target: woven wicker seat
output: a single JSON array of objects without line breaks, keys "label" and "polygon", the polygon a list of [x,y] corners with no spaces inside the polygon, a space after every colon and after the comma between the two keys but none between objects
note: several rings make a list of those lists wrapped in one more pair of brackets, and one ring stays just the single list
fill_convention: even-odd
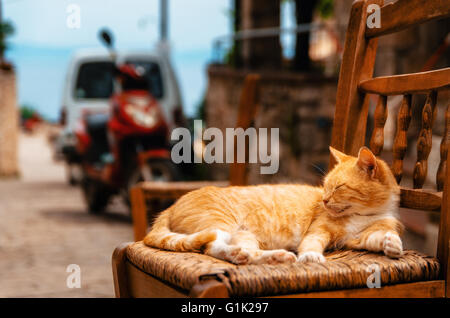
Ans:
[{"label": "woven wicker seat", "polygon": [[201,254],[163,251],[145,246],[141,241],[129,245],[126,251],[127,257],[130,262],[141,270],[187,292],[203,279],[216,279],[225,285],[230,296],[266,296],[328,290],[367,287],[367,279],[373,271],[368,271],[369,265],[375,264],[379,266],[382,286],[400,283],[433,280],[438,278],[440,265],[437,259],[423,255],[414,251],[405,251],[405,255],[399,259],[391,259],[381,254],[370,253],[365,251],[335,251],[327,254],[327,263],[321,264],[313,263],[303,264],[299,263],[288,265],[250,265],[238,266]]}]

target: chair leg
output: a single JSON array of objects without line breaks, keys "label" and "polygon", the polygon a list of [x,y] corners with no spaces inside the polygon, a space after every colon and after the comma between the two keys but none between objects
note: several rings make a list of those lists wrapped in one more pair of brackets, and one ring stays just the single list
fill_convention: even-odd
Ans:
[{"label": "chair leg", "polygon": [[133,243],[124,243],[115,248],[112,257],[112,267],[114,283],[115,294],[116,298],[127,298],[131,297],[129,290],[127,273],[126,268],[126,250],[128,246]]},{"label": "chair leg", "polygon": [[147,218],[146,203],[145,196],[141,187],[137,186],[132,188],[130,192],[131,205],[134,236],[135,241],[143,240],[146,234],[146,230],[148,222]]},{"label": "chair leg", "polygon": [[189,294],[189,297],[196,298],[228,298],[229,294],[225,284],[215,279],[206,279],[208,280],[201,281],[193,286]]}]

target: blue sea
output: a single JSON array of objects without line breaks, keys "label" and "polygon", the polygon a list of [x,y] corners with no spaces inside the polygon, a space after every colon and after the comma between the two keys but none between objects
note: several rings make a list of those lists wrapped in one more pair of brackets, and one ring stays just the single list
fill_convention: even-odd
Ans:
[{"label": "blue sea", "polygon": [[[69,61],[76,48],[60,48],[38,47],[14,44],[10,47],[5,57],[15,65],[17,76],[18,106],[27,105],[35,109],[48,120],[54,121],[58,119],[62,101],[63,86]],[[193,116],[205,93],[207,82],[207,74],[206,69],[208,64],[212,59],[212,50],[205,49],[194,51],[182,51],[172,50],[172,63],[180,85],[185,113],[189,116]]]}]

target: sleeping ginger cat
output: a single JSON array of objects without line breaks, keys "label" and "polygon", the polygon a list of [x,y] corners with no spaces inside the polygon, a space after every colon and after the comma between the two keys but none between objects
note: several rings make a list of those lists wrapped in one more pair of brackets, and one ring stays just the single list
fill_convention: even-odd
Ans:
[{"label": "sleeping ginger cat", "polygon": [[144,243],[149,246],[174,251],[202,252],[208,255],[237,264],[271,264],[299,262],[325,262],[324,251],[330,248],[364,249],[376,252],[381,252],[390,257],[400,257],[402,253],[402,243],[399,236],[403,227],[396,217],[399,200],[399,188],[386,162],[376,158],[367,147],[361,148],[357,158],[346,155],[330,147],[330,151],[337,161],[336,167],[325,177],[323,188],[304,185],[265,185],[241,187],[205,187],[187,194],[182,197],[172,206],[161,213],[145,238]]}]

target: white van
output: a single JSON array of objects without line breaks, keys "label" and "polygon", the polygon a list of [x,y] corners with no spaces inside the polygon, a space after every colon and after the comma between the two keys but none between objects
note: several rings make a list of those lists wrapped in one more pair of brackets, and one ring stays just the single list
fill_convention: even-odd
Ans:
[{"label": "white van", "polygon": [[[75,139],[74,134],[75,126],[85,110],[92,111],[109,111],[109,99],[113,91],[112,59],[107,49],[81,49],[74,54],[69,64],[63,93],[62,108],[65,119],[65,126],[58,145],[62,150],[69,167],[68,171],[69,181],[75,183],[74,171],[72,171],[72,166],[77,163],[73,156],[75,152]],[[116,61],[118,65],[125,63],[139,64],[147,69],[147,73],[150,78],[152,95],[158,100],[170,130],[177,126],[177,121],[184,118],[180,92],[177,80],[165,50],[161,50],[150,53],[146,51],[118,51]]]}]

